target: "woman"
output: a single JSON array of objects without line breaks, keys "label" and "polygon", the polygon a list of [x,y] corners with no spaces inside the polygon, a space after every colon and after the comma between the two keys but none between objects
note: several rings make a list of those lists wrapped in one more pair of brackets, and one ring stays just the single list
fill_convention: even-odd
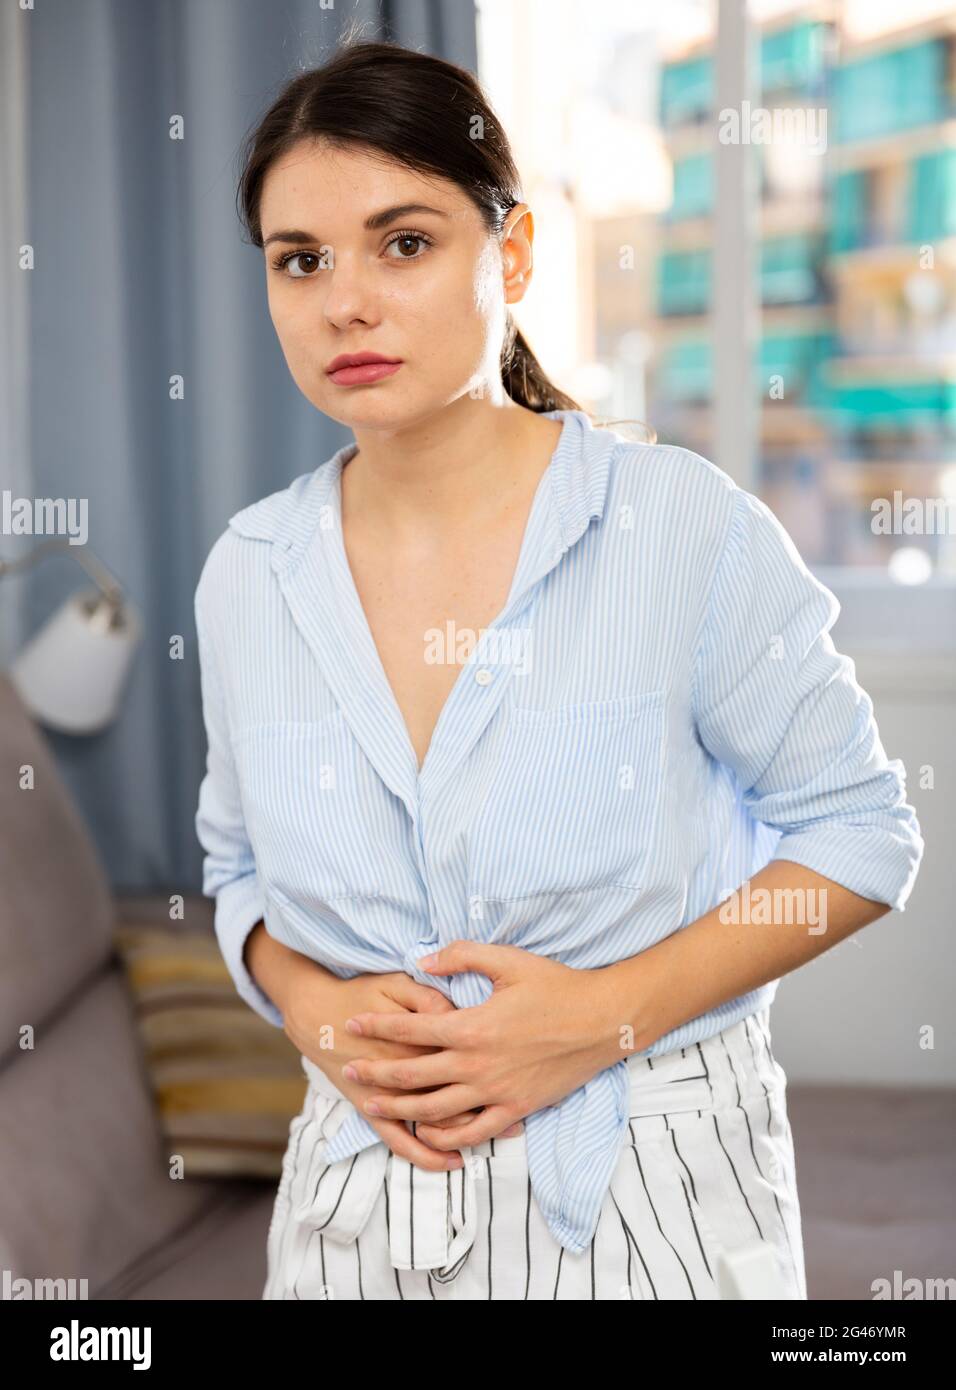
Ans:
[{"label": "woman", "polygon": [[508,314],[532,280],[533,221],[503,134],[471,74],[424,54],[363,42],[289,83],[249,139],[240,189],[244,221],[265,258],[270,313],[292,376],[307,399],[356,437],[320,466],[236,514],[209,554],[195,595],[209,755],[196,821],[221,946],[242,997],[298,1046],[310,1087],[292,1126],[268,1238],[267,1299],[719,1298],[732,1275],[746,1295],[807,1298],[785,1074],[771,1054],[768,1011],[780,977],[907,899],[923,849],[899,761],[887,762],[866,696],[828,636],[839,604],[809,573],[774,515],[711,463],[683,449],[636,444],[603,427],[552,386]]}]

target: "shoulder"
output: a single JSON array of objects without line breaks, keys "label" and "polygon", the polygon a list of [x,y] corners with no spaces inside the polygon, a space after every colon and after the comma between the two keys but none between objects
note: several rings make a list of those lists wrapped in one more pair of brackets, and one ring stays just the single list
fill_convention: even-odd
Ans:
[{"label": "shoulder", "polygon": [[276,548],[286,553],[304,542],[316,523],[333,477],[333,466],[341,450],[317,468],[299,475],[287,485],[241,508],[229,517],[226,527],[214,541],[202,566],[196,590],[197,606],[236,598],[249,578],[269,573]]},{"label": "shoulder", "polygon": [[650,444],[618,439],[612,454],[612,474],[621,488],[639,487],[656,489],[664,497],[669,497],[682,506],[706,509],[716,507],[729,515],[733,505],[733,493],[739,489],[734,479],[713,461],[687,448],[669,444]]},{"label": "shoulder", "polygon": [[195,604],[197,612],[209,610],[220,602],[223,597],[235,591],[237,578],[241,568],[247,565],[248,559],[244,552],[244,546],[238,534],[227,524],[210,548],[202,565],[195,592]]},{"label": "shoulder", "polygon": [[709,459],[689,449],[674,445],[652,445],[620,440],[613,452],[612,476],[618,497],[639,496],[652,521],[656,518],[663,524],[680,525],[684,539],[712,537],[723,550],[731,551],[745,544],[774,544],[796,557],[796,548],[779,517],[761,497],[738,484],[730,474]]},{"label": "shoulder", "polygon": [[195,593],[196,611],[214,610],[237,600],[250,576],[268,572],[273,542],[290,533],[296,506],[314,473],[296,479],[290,484],[240,509],[229,518],[226,526],[213,542],[202,565]]},{"label": "shoulder", "polygon": [[742,498],[750,497],[727,472],[711,460],[687,448],[669,444],[650,444],[618,440],[612,452],[608,500],[611,525],[627,524],[651,540],[686,556],[692,551],[696,566],[704,573],[716,560],[731,532],[734,516]]},{"label": "shoulder", "polygon": [[318,468],[298,476],[291,483],[240,509],[229,518],[226,532],[247,539],[274,540],[282,538],[287,533],[296,514],[327,475],[325,464]]}]

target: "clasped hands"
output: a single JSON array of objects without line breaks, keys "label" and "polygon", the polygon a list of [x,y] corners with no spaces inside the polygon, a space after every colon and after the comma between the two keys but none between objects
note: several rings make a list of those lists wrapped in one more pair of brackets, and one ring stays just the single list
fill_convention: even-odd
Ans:
[{"label": "clasped hands", "polygon": [[354,1057],[342,1070],[343,1078],[364,1084],[371,1092],[361,1107],[372,1125],[378,1119],[416,1122],[415,1134],[431,1148],[445,1153],[501,1135],[531,1112],[556,1103],[625,1055],[620,1038],[628,1017],[617,994],[617,979],[603,969],[578,970],[517,947],[478,943],[462,939],[417,962],[426,973],[438,975],[475,971],[490,978],[494,993],[478,1007],[432,1011],[358,1012],[345,1022],[351,1033],[435,1050],[418,1055],[394,1058]]}]

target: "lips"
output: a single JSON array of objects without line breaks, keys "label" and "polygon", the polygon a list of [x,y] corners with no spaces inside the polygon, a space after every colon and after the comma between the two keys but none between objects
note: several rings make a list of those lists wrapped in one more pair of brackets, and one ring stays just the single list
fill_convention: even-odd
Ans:
[{"label": "lips", "polygon": [[341,386],[373,383],[394,374],[402,364],[401,359],[392,359],[370,351],[353,354],[343,354],[333,359],[326,370],[330,380]]}]

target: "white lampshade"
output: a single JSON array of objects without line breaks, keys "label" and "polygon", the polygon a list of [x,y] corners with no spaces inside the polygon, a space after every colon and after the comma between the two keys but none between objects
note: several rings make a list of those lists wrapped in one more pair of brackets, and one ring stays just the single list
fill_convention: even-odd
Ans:
[{"label": "white lampshade", "polygon": [[27,709],[42,723],[58,731],[77,734],[96,732],[107,726],[116,715],[133,652],[143,629],[138,613],[125,599],[118,607],[94,589],[75,593],[23,647],[10,667],[10,679]]}]

